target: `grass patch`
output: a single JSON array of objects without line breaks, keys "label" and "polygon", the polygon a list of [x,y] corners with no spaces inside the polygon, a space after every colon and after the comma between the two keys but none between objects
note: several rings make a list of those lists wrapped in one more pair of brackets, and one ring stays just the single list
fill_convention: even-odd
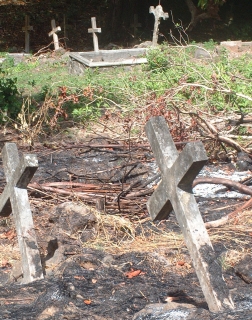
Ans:
[{"label": "grass patch", "polygon": [[[251,63],[251,56],[245,55],[239,58],[231,58],[225,49],[220,49],[217,55],[214,42],[210,41],[201,45],[208,53],[211,59],[195,59],[195,52],[201,47],[194,43],[187,46],[171,46],[163,45],[149,50],[147,54],[148,64],[128,69],[122,67],[110,68],[105,71],[101,69],[88,68],[82,76],[68,74],[67,58],[55,57],[40,58],[33,57],[17,65],[10,64],[5,66],[3,79],[7,77],[6,87],[13,87],[13,92],[9,97],[20,97],[15,103],[3,94],[2,99],[5,113],[11,118],[21,124],[16,127],[22,127],[21,119],[28,118],[33,119],[25,122],[33,128],[41,118],[35,114],[40,112],[41,106],[48,106],[41,128],[45,125],[52,130],[63,120],[67,118],[86,125],[98,119],[107,112],[116,113],[129,118],[137,112],[139,122],[147,121],[146,112],[149,116],[163,115],[169,118],[180,112],[181,114],[186,113],[191,116],[193,112],[199,114],[203,112],[207,115],[206,120],[210,117],[216,118],[219,113],[226,114],[230,113],[244,115],[250,112],[252,100]],[[241,136],[248,135],[248,127],[244,127],[236,133]],[[21,106],[29,100],[29,108]],[[195,121],[187,119],[187,128],[189,122]],[[21,111],[23,116],[16,116]],[[36,139],[34,134],[32,140]]]}]

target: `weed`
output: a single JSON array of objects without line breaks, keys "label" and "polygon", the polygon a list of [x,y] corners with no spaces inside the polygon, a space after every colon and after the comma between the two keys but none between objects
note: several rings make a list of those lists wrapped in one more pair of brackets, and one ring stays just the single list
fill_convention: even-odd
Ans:
[{"label": "weed", "polygon": [[[53,107],[48,109],[48,118],[54,121],[59,121],[67,115],[78,121],[85,122],[94,121],[108,109],[120,110],[121,115],[130,113],[134,116],[141,107],[147,109],[155,103],[158,109],[162,100],[162,113],[172,112],[172,117],[177,117],[177,111],[173,108],[181,109],[188,113],[196,109],[214,114],[220,111],[227,111],[248,113],[251,108],[252,84],[251,80],[252,72],[252,61],[247,57],[234,59],[230,59],[226,50],[222,49],[218,56],[214,56],[210,59],[194,59],[194,49],[200,47],[195,44],[185,46],[169,46],[165,45],[150,49],[147,54],[147,64],[143,67],[136,67],[126,71],[124,68],[112,68],[105,71],[97,69],[87,69],[83,78],[68,74],[65,61],[45,62],[41,60],[28,61],[14,67],[9,60],[7,68],[9,82],[3,83],[3,88],[12,89],[11,94],[6,95],[2,94],[2,98],[6,104],[8,110],[16,104],[9,100],[18,92],[22,92],[24,98],[31,96],[31,109],[49,100]],[[216,44],[212,40],[202,45],[207,50],[213,50]],[[138,115],[146,120],[146,115],[142,116]],[[183,133],[177,132],[178,137]]]},{"label": "weed", "polygon": [[13,67],[14,67],[14,59],[10,57],[6,57],[6,58],[3,62],[0,67],[0,106],[2,113],[1,112],[0,122],[5,121],[5,116],[10,116],[8,117],[14,118],[16,117],[21,107],[20,101],[18,98],[17,78],[11,78],[9,74],[9,70]]}]

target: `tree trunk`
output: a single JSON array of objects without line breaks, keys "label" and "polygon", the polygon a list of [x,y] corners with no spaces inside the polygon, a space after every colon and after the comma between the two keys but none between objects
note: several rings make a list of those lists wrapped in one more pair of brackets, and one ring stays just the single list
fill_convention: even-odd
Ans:
[{"label": "tree trunk", "polygon": [[189,25],[187,28],[188,30],[192,30],[197,24],[200,20],[209,19],[215,19],[219,20],[220,19],[218,14],[219,8],[219,6],[215,4],[214,4],[212,0],[209,0],[206,11],[202,11],[197,8],[194,4],[192,0],[185,0],[187,6],[191,14],[191,20]]}]

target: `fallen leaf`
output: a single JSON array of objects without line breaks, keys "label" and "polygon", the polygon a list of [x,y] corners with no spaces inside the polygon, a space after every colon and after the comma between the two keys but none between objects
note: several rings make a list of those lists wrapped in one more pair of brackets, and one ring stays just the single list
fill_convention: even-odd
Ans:
[{"label": "fallen leaf", "polygon": [[183,266],[185,265],[185,261],[180,260],[180,261],[177,262],[177,265],[182,266]]},{"label": "fallen leaf", "polygon": [[125,273],[125,276],[130,279],[131,278],[135,277],[139,275],[146,274],[140,270],[136,270],[132,269],[131,270]]},{"label": "fallen leaf", "polygon": [[92,279],[91,282],[95,284],[97,281],[97,279]]},{"label": "fallen leaf", "polygon": [[89,299],[85,299],[84,302],[86,305],[90,305],[91,304],[91,300]]},{"label": "fallen leaf", "polygon": [[11,240],[16,237],[16,233],[14,229],[12,229],[6,232],[1,234],[0,237],[0,238],[5,239]]}]

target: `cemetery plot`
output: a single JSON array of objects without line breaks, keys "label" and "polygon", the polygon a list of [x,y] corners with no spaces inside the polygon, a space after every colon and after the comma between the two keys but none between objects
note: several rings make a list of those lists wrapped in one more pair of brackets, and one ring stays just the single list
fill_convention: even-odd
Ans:
[{"label": "cemetery plot", "polygon": [[87,67],[107,67],[114,66],[133,65],[147,63],[146,54],[146,48],[137,48],[135,49],[130,49],[108,50],[101,50],[97,53],[93,52],[72,52],[69,56],[71,60],[70,64],[74,61],[76,61]]},{"label": "cemetery plot", "polygon": [[[72,143],[60,136],[56,148],[40,147],[36,151],[40,160],[40,168],[29,187],[32,192],[30,198],[37,211],[34,216],[38,245],[48,249],[47,236],[58,237],[57,231],[64,215],[54,212],[62,206],[58,203],[66,201],[81,205],[88,202],[94,206],[97,198],[105,198],[105,206],[106,214],[97,217],[104,219],[113,219],[119,225],[103,220],[99,228],[94,220],[86,231],[98,230],[99,237],[87,242],[82,238],[84,234],[81,228],[75,233],[66,230],[62,236],[64,261],[46,269],[47,275],[43,281],[37,281],[25,286],[7,284],[1,288],[1,315],[14,319],[20,314],[34,319],[53,310],[55,318],[60,319],[67,316],[81,318],[84,314],[94,318],[98,316],[118,320],[118,313],[122,319],[132,320],[134,315],[147,305],[159,303],[159,307],[167,307],[171,305],[170,300],[175,299],[171,307],[179,309],[167,310],[172,314],[179,312],[188,303],[197,315],[203,313],[206,318],[194,317],[198,320],[214,320],[236,316],[238,319],[251,320],[250,286],[237,277],[232,270],[225,270],[223,274],[229,289],[238,289],[233,291],[236,310],[226,310],[220,314],[210,313],[208,308],[189,255],[173,212],[167,221],[151,223],[145,205],[148,197],[153,191],[148,182],[155,181],[153,168],[154,164],[153,155],[148,144],[132,145],[129,154],[128,145],[121,145],[107,138],[91,139],[77,143]],[[231,244],[221,227],[215,234],[221,242],[213,244],[220,254]],[[214,207],[212,198],[209,202],[200,205],[201,212],[207,209],[218,209],[220,203],[216,201]],[[221,204],[231,210],[236,201],[225,203],[222,199]],[[240,248],[241,244],[237,238],[237,243],[232,244],[232,248]],[[239,238],[245,240],[245,234],[239,228]],[[204,215],[204,220],[212,217],[212,211]],[[134,224],[140,220],[139,229],[134,229]],[[134,271],[142,274],[131,278]],[[143,242],[149,235],[151,242]],[[107,242],[109,237],[118,242]],[[123,188],[119,181],[123,181]],[[237,226],[233,226],[234,233]]]}]

